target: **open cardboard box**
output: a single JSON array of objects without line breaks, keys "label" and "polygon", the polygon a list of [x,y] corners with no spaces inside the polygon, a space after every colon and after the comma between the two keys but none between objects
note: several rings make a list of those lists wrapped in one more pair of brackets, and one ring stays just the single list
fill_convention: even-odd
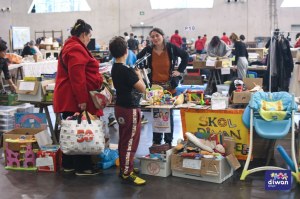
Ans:
[{"label": "open cardboard box", "polygon": [[[251,98],[251,96],[252,92],[246,91],[242,91],[244,92],[233,92],[232,103],[235,104],[248,104]],[[263,79],[261,78],[243,78],[243,81],[245,85],[246,89],[250,90],[254,88],[256,85],[260,85],[262,88]]]},{"label": "open cardboard box", "polygon": [[44,96],[46,93],[46,86],[51,83],[55,83],[55,80],[53,79],[54,80],[35,81],[30,81],[18,80],[17,85],[18,100],[21,101],[35,101],[37,102],[44,101]]}]

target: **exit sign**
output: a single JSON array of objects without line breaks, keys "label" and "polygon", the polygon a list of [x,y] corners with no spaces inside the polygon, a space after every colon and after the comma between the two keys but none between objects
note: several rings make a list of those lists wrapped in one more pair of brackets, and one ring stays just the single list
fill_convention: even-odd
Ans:
[{"label": "exit sign", "polygon": [[145,15],[145,12],[144,11],[140,11],[140,15]]}]

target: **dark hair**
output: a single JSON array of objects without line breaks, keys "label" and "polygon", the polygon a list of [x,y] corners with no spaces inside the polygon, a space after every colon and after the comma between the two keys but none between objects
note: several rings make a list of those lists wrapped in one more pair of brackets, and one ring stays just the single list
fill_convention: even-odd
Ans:
[{"label": "dark hair", "polygon": [[245,40],[245,36],[243,34],[239,36],[240,40],[244,41]]},{"label": "dark hair", "polygon": [[117,37],[113,37],[110,41],[109,44],[109,48],[111,55],[115,58],[119,58],[126,54],[127,50],[127,44],[124,38],[120,36],[115,36]]},{"label": "dark hair", "polygon": [[72,36],[76,36],[78,37],[83,33],[87,33],[85,34],[91,33],[89,32],[93,29],[92,28],[89,24],[85,23],[85,21],[81,19],[78,19],[74,26],[73,26],[71,30],[71,34]]},{"label": "dark hair", "polygon": [[180,32],[178,30],[174,30],[176,31],[174,32],[178,34]]},{"label": "dark hair", "polygon": [[135,35],[132,33],[130,33],[130,37],[133,37]]},{"label": "dark hair", "polygon": [[163,33],[162,29],[158,28],[153,28],[149,33],[149,35],[150,37],[151,33],[155,31],[156,32],[163,36],[164,36],[164,31]]},{"label": "dark hair", "polygon": [[5,43],[1,41],[0,44],[0,51],[6,51],[7,49],[7,47]]},{"label": "dark hair", "polygon": [[126,32],[124,32],[124,36],[128,36],[128,33]]},{"label": "dark hair", "polygon": [[225,31],[224,33],[223,31],[223,35],[226,35]]},{"label": "dark hair", "polygon": [[300,37],[300,33],[297,33],[295,38],[296,40]]},{"label": "dark hair", "polygon": [[207,36],[205,33],[204,36]]},{"label": "dark hair", "polygon": [[217,36],[215,36],[211,39],[210,43],[212,47],[214,47],[218,46],[221,42],[220,38]]},{"label": "dark hair", "polygon": [[[163,33],[162,29],[158,28],[154,28],[149,32],[149,36],[151,37],[151,33],[154,32],[156,32],[163,36],[164,36],[164,31]],[[163,41],[164,49],[166,46],[166,42],[164,38],[163,37]],[[152,45],[154,46],[153,43]]]},{"label": "dark hair", "polygon": [[202,38],[200,37],[202,36],[198,36],[198,39]]}]

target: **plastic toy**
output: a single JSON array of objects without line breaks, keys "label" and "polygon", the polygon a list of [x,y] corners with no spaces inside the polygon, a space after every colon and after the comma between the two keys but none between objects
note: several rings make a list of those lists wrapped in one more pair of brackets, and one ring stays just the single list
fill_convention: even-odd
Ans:
[{"label": "plastic toy", "polygon": [[107,169],[117,164],[116,160],[119,158],[119,155],[117,150],[112,150],[108,148],[107,148],[98,156],[102,159],[101,160],[98,164],[99,167],[103,169]]},{"label": "plastic toy", "polygon": [[[34,149],[32,149],[32,143],[37,141],[34,140],[36,139],[29,140],[11,139],[6,139],[5,141],[6,151],[5,149],[6,157],[6,165],[5,169],[12,170],[36,170],[37,168],[35,164],[36,160],[36,155],[34,154],[38,151]],[[14,151],[9,148],[9,143],[19,143],[20,145],[20,149],[18,152]]]}]

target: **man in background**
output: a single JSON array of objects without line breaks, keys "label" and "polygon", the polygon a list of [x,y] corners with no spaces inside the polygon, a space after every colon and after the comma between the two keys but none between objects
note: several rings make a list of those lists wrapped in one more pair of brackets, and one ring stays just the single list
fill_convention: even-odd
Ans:
[{"label": "man in background", "polygon": [[181,48],[182,42],[183,44],[181,36],[179,35],[179,31],[177,30],[175,30],[175,34],[172,35],[170,39],[170,43],[174,44],[175,45],[180,48]]}]

